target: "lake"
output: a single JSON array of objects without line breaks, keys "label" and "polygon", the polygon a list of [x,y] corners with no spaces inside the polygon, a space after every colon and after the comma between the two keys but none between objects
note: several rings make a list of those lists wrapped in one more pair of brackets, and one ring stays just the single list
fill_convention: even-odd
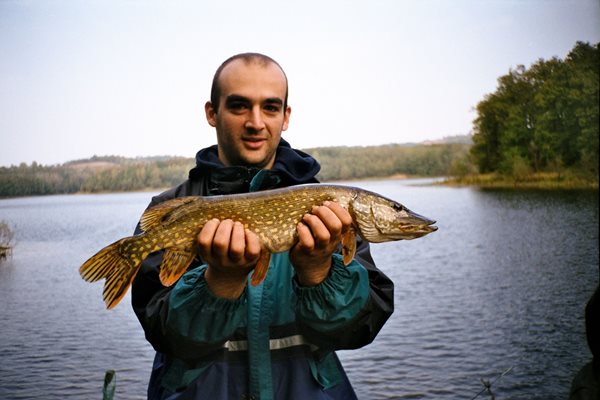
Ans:
[{"label": "lake", "polygon": [[[591,357],[585,338],[584,306],[598,284],[598,191],[498,191],[418,185],[419,181],[386,180],[349,183],[398,200],[410,209],[438,221],[439,231],[416,240],[371,245],[375,263],[395,281],[395,312],[374,342],[363,349],[338,353],[360,399],[489,399],[481,380],[492,382],[491,391],[500,399],[566,399],[573,376]],[[101,297],[102,285],[83,282],[77,273],[80,264],[104,246],[131,233],[153,193],[50,196],[0,200],[0,220],[7,221],[16,234],[12,258],[0,264],[0,399],[100,399],[105,370],[114,369],[117,373],[116,399],[144,399],[154,353],[129,305],[129,293],[113,311],[106,311]]]}]

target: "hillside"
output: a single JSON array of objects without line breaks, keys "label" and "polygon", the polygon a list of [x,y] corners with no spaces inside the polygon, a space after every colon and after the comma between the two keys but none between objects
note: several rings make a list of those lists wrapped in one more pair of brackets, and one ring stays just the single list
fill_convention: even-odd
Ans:
[{"label": "hillside", "polygon": [[[36,163],[7,167],[0,167],[0,197],[5,197],[84,192],[130,191],[163,188],[173,186],[186,179],[189,171],[194,165],[194,158],[160,156],[154,157],[128,158],[117,156],[95,156],[88,159],[81,159],[67,162],[61,165],[45,166]],[[318,177],[322,180],[346,180],[373,177],[385,177],[398,175],[439,176],[451,174],[456,166],[466,164],[470,145],[457,143],[429,143],[427,144],[394,144],[378,146],[356,147],[328,147],[308,149],[304,150],[318,159],[322,166],[321,172]]]}]

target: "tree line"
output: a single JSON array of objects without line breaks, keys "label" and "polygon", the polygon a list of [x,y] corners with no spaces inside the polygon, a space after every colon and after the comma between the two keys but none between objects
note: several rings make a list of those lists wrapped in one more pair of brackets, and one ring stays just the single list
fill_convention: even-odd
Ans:
[{"label": "tree line", "polygon": [[310,149],[305,150],[321,163],[322,168],[318,177],[322,180],[344,180],[361,179],[375,177],[387,177],[397,175],[404,175],[428,177],[461,174],[461,168],[469,168],[467,162],[470,146],[470,137],[464,143],[442,143],[426,145],[409,145],[393,144],[381,146],[355,147],[330,147]]},{"label": "tree line", "polygon": [[[126,158],[115,156],[99,157],[95,156],[89,159],[72,161],[61,165],[44,166],[35,162],[30,165],[23,163],[18,166],[0,167],[0,197],[30,196],[35,195],[106,192],[115,191],[131,191],[172,187],[186,179],[189,171],[195,164],[194,158],[172,157]],[[360,147],[338,147],[305,149],[321,163],[322,168],[318,178],[322,180],[348,180],[372,177],[385,177],[400,174],[424,176],[444,176],[462,169],[469,155],[470,137],[464,137],[456,143],[443,143],[428,145],[391,145]]]},{"label": "tree line", "polygon": [[473,146],[471,150],[472,160],[481,173],[495,172],[511,176],[543,172],[561,172],[568,170],[591,177],[598,177],[599,121],[599,84],[600,68],[599,45],[578,42],[563,61],[556,57],[549,60],[541,59],[527,68],[521,64],[499,79],[496,91],[487,95],[476,107],[477,116],[473,125]]},{"label": "tree line", "polygon": [[181,157],[175,158],[166,157],[133,159],[113,156],[101,157],[95,156],[89,159],[73,161],[60,165],[44,166],[34,162],[30,165],[22,163],[18,166],[0,167],[0,197],[28,196],[54,194],[87,193],[118,191],[131,191],[172,186],[180,182],[186,177],[193,160]]}]

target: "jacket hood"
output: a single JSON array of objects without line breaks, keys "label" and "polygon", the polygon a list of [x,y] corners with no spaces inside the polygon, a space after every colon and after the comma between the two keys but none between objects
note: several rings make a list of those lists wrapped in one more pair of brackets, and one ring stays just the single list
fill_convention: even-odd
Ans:
[{"label": "jacket hood", "polygon": [[[259,174],[260,169],[254,167],[238,166],[225,167],[219,159],[217,145],[210,146],[199,151],[196,155],[196,167],[191,170],[189,176],[191,180],[207,178],[212,182],[210,186],[215,188],[210,190],[215,194],[227,194],[251,190],[259,190],[277,187],[317,182],[315,177],[320,170],[320,165],[312,156],[299,150],[293,149],[287,141],[281,139],[277,150],[275,162],[271,170],[264,170]],[[259,184],[252,187],[256,174],[260,175]]]}]

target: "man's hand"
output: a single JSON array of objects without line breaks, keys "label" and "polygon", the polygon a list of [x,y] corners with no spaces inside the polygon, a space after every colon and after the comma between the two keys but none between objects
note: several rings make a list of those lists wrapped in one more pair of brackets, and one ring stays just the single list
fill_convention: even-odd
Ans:
[{"label": "man's hand", "polygon": [[348,211],[335,202],[326,202],[321,206],[314,206],[310,213],[305,214],[297,228],[299,241],[290,251],[290,260],[297,273],[300,284],[304,286],[314,286],[319,284],[327,278],[332,264],[332,255],[341,241],[343,235],[352,224],[352,219]]},{"label": "man's hand", "polygon": [[241,223],[230,220],[219,221],[217,218],[207,222],[198,235],[198,255],[209,265],[205,273],[205,278],[210,289],[216,296],[231,299],[238,299],[244,290],[248,273],[254,268],[259,258],[261,250],[259,239],[254,233],[244,228]]}]

